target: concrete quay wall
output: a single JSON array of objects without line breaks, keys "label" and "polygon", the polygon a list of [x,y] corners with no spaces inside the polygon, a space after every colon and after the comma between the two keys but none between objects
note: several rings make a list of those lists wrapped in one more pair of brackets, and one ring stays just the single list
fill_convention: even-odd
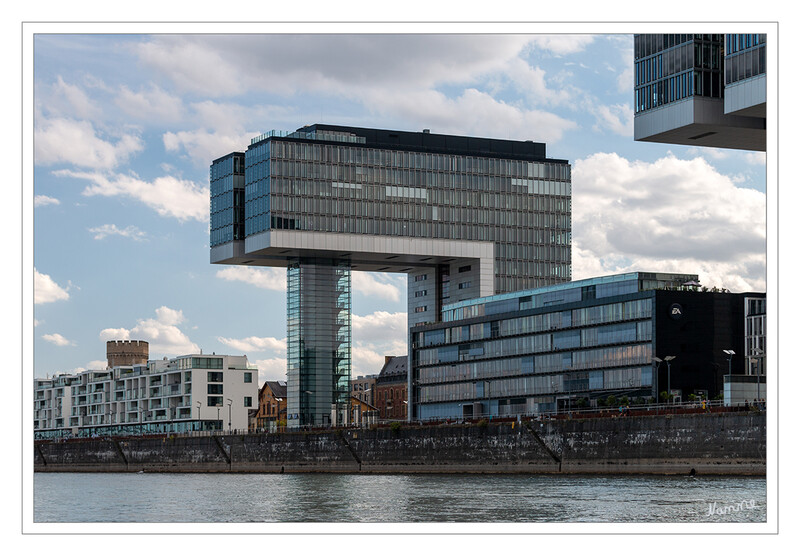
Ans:
[{"label": "concrete quay wall", "polygon": [[389,428],[192,437],[81,439],[59,442],[37,441],[34,446],[34,465],[37,472],[233,472],[472,473],[619,473],[764,475],[766,471],[766,415],[762,413],[717,413],[713,414],[653,416],[491,423],[476,425],[403,426],[395,430]]}]

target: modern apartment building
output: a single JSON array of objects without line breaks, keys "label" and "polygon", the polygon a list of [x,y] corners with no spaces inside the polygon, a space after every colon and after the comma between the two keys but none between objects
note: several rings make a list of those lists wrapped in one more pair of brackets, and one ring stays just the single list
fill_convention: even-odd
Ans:
[{"label": "modern apartment building", "polygon": [[766,34],[644,34],[634,36],[635,64],[635,105],[634,138],[641,141],[762,151],[766,151],[766,99],[767,92],[766,69]]},{"label": "modern apartment building", "polygon": [[214,161],[211,166],[211,263],[287,267],[287,385],[289,426],[322,425],[346,420],[351,362],[350,271],[398,272],[408,274],[408,325],[439,322],[443,305],[477,297],[566,282],[571,278],[571,179],[568,161],[547,158],[544,143],[480,138],[316,124],[289,133],[271,132],[253,139],[245,152],[233,152]]},{"label": "modern apartment building", "polygon": [[757,293],[739,294],[701,290],[694,275],[638,272],[590,279],[454,303],[443,307],[443,323],[412,327],[412,371],[409,378],[409,419],[474,418],[486,416],[514,416],[596,405],[600,397],[657,398],[661,392],[670,391],[684,399],[691,393],[714,397],[723,391],[723,377],[730,372],[741,373],[745,367],[745,317],[747,305],[762,303],[766,295]]},{"label": "modern apartment building", "polygon": [[248,410],[256,409],[258,400],[257,369],[248,363],[246,356],[192,354],[171,359],[153,360],[143,365],[119,366],[103,370],[90,370],[74,375],[62,375],[46,379],[34,378],[34,430],[36,438],[68,436],[125,435],[156,433],[175,433],[206,430],[248,430]]}]

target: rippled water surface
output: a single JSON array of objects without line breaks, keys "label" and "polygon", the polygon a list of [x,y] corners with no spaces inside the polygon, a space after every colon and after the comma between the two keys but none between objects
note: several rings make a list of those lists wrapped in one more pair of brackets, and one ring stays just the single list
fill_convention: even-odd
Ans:
[{"label": "rippled water surface", "polygon": [[387,475],[323,474],[144,474],[36,473],[34,477],[34,522],[386,522],[766,522],[766,479],[762,477],[684,477],[503,475]]}]

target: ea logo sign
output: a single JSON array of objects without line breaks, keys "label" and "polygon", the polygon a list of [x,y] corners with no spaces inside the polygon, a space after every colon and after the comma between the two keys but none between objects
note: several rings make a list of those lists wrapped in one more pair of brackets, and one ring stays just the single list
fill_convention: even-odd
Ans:
[{"label": "ea logo sign", "polygon": [[683,307],[679,304],[675,303],[670,306],[669,310],[669,314],[672,319],[676,320],[680,319],[683,315]]}]

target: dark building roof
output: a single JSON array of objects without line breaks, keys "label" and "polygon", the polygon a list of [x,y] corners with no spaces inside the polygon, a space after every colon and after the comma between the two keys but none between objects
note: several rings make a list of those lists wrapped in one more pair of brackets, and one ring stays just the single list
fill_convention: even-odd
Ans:
[{"label": "dark building roof", "polygon": [[[546,145],[542,142],[495,139],[430,133],[429,131],[415,132],[343,126],[318,123],[299,128],[297,132],[308,133],[323,131],[350,134],[366,139],[364,146],[376,148],[409,150],[413,151],[474,156],[487,156],[532,161],[567,162],[560,160],[551,160],[546,158]],[[292,136],[280,138],[284,140],[303,140]]]},{"label": "dark building roof", "polygon": [[262,387],[262,391],[265,387],[269,387],[272,392],[274,397],[285,398],[287,394],[287,387],[286,382],[282,381],[266,381]]},{"label": "dark building roof", "polygon": [[378,376],[376,381],[378,384],[392,382],[404,382],[407,378],[407,355],[401,356],[386,356],[385,363]]}]

